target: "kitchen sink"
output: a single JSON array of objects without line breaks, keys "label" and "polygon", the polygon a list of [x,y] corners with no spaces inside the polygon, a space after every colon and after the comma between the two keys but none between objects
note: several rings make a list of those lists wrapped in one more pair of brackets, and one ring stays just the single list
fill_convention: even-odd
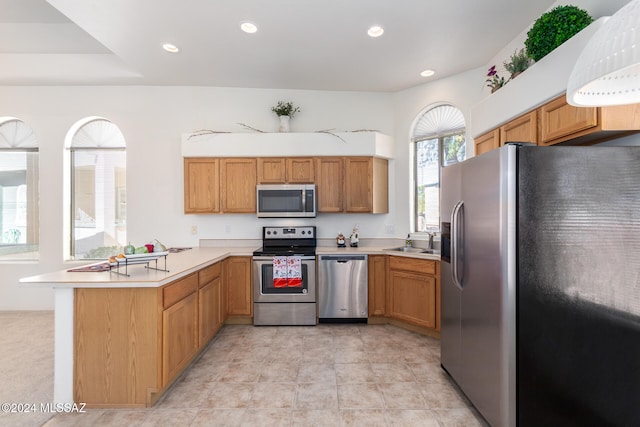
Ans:
[{"label": "kitchen sink", "polygon": [[439,250],[414,247],[406,246],[401,246],[403,247],[389,248],[383,250],[390,251],[398,252],[413,253],[436,254],[438,254],[441,252]]}]

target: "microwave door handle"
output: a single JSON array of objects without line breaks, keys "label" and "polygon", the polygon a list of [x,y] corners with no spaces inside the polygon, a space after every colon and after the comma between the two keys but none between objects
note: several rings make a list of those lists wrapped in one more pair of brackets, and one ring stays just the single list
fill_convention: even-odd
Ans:
[{"label": "microwave door handle", "polygon": [[451,217],[451,265],[453,284],[461,290],[462,290],[461,278],[459,275],[459,246],[463,240],[463,232],[460,225],[461,214],[464,203],[463,201],[458,201],[453,209]]},{"label": "microwave door handle", "polygon": [[302,191],[302,211],[303,213],[306,212],[306,189],[303,188]]}]

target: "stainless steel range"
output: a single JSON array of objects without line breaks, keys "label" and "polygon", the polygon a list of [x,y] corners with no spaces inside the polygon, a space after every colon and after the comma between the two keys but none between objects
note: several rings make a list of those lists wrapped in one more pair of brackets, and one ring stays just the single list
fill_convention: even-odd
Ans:
[{"label": "stainless steel range", "polygon": [[316,265],[315,261],[316,239],[316,226],[301,226],[299,227],[263,227],[263,247],[253,253],[254,325],[316,325]]}]

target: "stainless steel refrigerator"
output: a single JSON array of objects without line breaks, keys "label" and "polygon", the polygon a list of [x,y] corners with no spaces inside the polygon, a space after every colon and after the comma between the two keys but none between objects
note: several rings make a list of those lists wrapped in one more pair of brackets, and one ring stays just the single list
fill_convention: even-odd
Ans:
[{"label": "stainless steel refrigerator", "polygon": [[512,144],[441,169],[442,273],[441,364],[491,426],[590,425],[640,425],[640,147],[542,147]]}]

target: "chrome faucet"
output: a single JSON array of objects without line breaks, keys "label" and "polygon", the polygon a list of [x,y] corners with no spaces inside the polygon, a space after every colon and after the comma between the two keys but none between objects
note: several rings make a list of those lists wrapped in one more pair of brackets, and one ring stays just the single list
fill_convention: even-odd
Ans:
[{"label": "chrome faucet", "polygon": [[428,232],[428,249],[435,249],[433,248],[435,232]]}]

